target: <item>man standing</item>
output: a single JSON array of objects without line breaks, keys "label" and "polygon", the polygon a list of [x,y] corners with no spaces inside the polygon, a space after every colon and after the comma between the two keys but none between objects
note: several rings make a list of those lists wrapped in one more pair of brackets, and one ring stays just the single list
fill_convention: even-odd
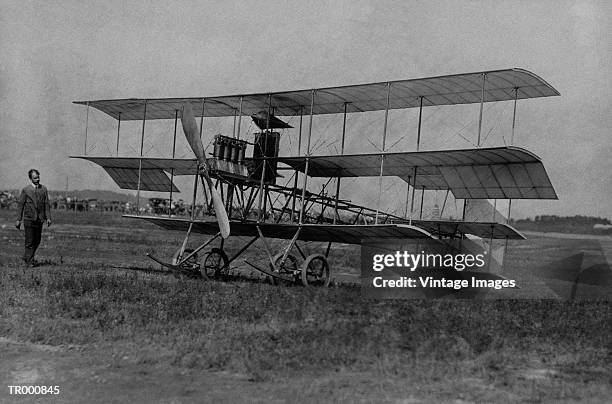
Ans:
[{"label": "man standing", "polygon": [[43,224],[45,221],[49,227],[51,225],[50,212],[50,204],[48,194],[46,187],[40,184],[40,175],[37,169],[30,169],[28,175],[32,184],[23,188],[20,195],[18,203],[18,216],[16,226],[19,229],[23,220],[25,231],[25,249],[23,259],[27,266],[34,266],[34,255],[40,243]]}]

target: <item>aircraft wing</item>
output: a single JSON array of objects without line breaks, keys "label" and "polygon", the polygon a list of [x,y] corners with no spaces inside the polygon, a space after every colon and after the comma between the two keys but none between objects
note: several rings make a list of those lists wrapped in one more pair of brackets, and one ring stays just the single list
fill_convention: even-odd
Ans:
[{"label": "aircraft wing", "polygon": [[129,189],[134,190],[139,189],[139,167],[143,167],[140,177],[140,190],[147,191],[169,192],[172,188],[172,192],[180,192],[176,185],[171,183],[171,181],[167,174],[173,172],[174,176],[181,175],[194,175],[197,171],[197,159],[191,159],[141,158],[123,157],[101,157],[79,156],[69,156],[72,158],[78,158],[87,160],[95,163],[101,166],[111,177],[121,189]]},{"label": "aircraft wing", "polygon": [[465,234],[470,234],[485,239],[493,238],[494,239],[526,239],[523,235],[511,226],[503,223],[487,222],[465,222],[437,220],[413,220],[412,225],[420,228],[431,234],[444,237],[450,237]]},{"label": "aircraft wing", "polygon": [[381,159],[384,157],[383,176],[397,176],[412,184],[414,171],[416,167],[416,189],[423,188],[430,190],[450,190],[456,198],[467,199],[482,199],[486,198],[497,199],[557,199],[556,193],[539,157],[524,149],[516,147],[489,148],[440,151],[432,151],[322,156],[279,157],[277,161],[286,164],[297,170],[304,172],[307,158],[309,160],[308,175],[315,177],[374,177],[380,175]]},{"label": "aircraft wing", "polygon": [[[397,176],[413,185],[414,168],[416,168],[416,188],[424,188],[428,190],[450,190],[455,198],[468,199],[557,199],[556,193],[539,157],[524,149],[516,147],[490,148],[440,151],[434,151],[322,156],[278,157],[276,160],[304,173],[306,159],[309,160],[308,175],[314,177],[374,177],[380,175],[381,159],[384,157],[383,176]],[[137,189],[139,165],[142,163],[141,190],[170,191],[170,180],[166,175],[173,170],[174,175],[191,175],[196,172],[197,164],[195,159],[132,158],[122,157],[95,157],[81,156],[76,158],[86,159],[102,166],[122,189]],[[252,158],[244,161],[257,161]]]},{"label": "aircraft wing", "polygon": [[[284,224],[245,222],[230,222],[231,235],[253,237],[259,235],[255,226],[259,226],[265,237],[281,239],[292,239],[298,228],[302,228],[298,239],[305,241],[327,242],[331,241],[347,244],[361,244],[362,240],[373,239],[392,239],[405,238],[409,239],[424,238],[433,238],[430,234],[421,228],[404,224],[372,225],[338,225],[316,224]],[[168,230],[187,231],[191,222],[187,219],[168,218],[151,216],[122,215],[127,218],[142,219]],[[207,221],[193,221],[192,232],[210,235],[218,233],[219,229],[217,222]]]},{"label": "aircraft wing", "polygon": [[[259,235],[255,226],[259,226],[265,237],[284,239],[292,239],[298,227],[302,228],[299,239],[304,241],[337,242],[348,244],[361,244],[362,240],[381,239],[402,239],[431,238],[438,235],[451,237],[463,234],[469,234],[486,239],[524,239],[525,237],[510,226],[498,223],[487,223],[440,221],[430,221],[414,220],[411,225],[405,224],[352,225],[312,224],[279,223],[231,222],[231,235],[253,237]],[[187,231],[191,222],[187,219],[171,218],[154,216],[124,215],[122,217],[144,220],[168,230]],[[215,221],[193,221],[192,231],[202,234],[212,235],[219,232],[219,227]]]},{"label": "aircraft wing", "polygon": [[390,83],[389,102],[389,109],[399,109],[419,107],[422,98],[423,106],[433,106],[480,103],[483,89],[483,74],[486,78],[484,85],[484,102],[492,102],[560,95],[558,91],[542,79],[533,73],[523,69],[509,69],[451,75],[345,86],[252,94],[204,97],[149,99],[127,99],[78,101],[74,103],[93,107],[119,120],[166,119],[174,119],[185,103],[191,104],[195,117],[233,117],[241,107],[243,115],[251,115],[268,110],[270,99],[276,116],[293,116],[301,113],[305,115],[310,114],[311,98],[314,89],[315,95],[313,114],[334,114],[357,112],[385,110],[387,105],[387,83]]}]

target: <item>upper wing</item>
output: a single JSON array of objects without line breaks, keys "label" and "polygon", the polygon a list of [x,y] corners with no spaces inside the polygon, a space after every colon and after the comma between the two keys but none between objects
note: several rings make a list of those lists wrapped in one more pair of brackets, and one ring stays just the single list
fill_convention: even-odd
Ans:
[{"label": "upper wing", "polygon": [[[483,74],[486,78],[484,85],[484,102],[490,102],[560,95],[556,89],[536,75],[524,69],[509,69],[376,83],[302,90],[239,95],[187,98],[98,100],[92,101],[75,101],[75,103],[93,107],[117,119],[126,120],[159,119],[172,119],[177,116],[183,104],[190,103],[196,116],[217,117],[235,116],[241,106],[243,115],[252,115],[273,106],[275,116],[291,116],[301,113],[310,115],[311,97],[315,90],[313,114],[330,114],[348,112],[357,112],[385,110],[387,105],[387,83],[390,83],[389,102],[389,109],[399,109],[419,107],[422,98],[423,106],[431,106],[480,103],[483,87]],[[270,99],[272,105],[268,105]]]}]

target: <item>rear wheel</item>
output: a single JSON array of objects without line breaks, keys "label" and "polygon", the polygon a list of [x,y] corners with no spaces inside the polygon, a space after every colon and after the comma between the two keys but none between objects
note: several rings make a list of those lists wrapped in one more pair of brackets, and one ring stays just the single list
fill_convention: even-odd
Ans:
[{"label": "rear wheel", "polygon": [[325,256],[321,254],[314,254],[309,256],[308,256],[302,265],[301,270],[301,281],[304,286],[313,286],[328,287],[330,282],[330,269],[329,264]]}]

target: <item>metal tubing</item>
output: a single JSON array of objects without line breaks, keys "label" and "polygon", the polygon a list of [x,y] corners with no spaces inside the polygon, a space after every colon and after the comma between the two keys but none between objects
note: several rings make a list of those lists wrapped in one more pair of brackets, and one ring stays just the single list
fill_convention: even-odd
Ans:
[{"label": "metal tubing", "polygon": [[185,250],[191,233],[193,226],[193,222],[190,222],[188,230],[181,246],[179,256],[183,257],[182,256]]},{"label": "metal tubing", "polygon": [[420,140],[422,121],[422,116],[423,100],[423,96],[420,96],[419,118],[418,121],[417,141],[416,151],[419,151],[420,147]]},{"label": "metal tubing", "polygon": [[482,123],[483,111],[484,97],[484,93],[486,77],[486,73],[481,74],[483,77],[481,93],[480,111],[479,116],[478,138],[477,143],[477,147],[480,147],[481,133]]},{"label": "metal tubing", "polygon": [[[263,207],[264,217],[264,222],[266,219],[266,214],[268,210],[268,200],[271,204],[271,202],[269,194],[269,190],[268,185],[264,185]],[[273,207],[274,206],[270,205],[270,209],[273,214]]]},{"label": "metal tubing", "polygon": [[236,198],[239,203],[238,208],[240,216],[244,219],[244,214],[243,214],[245,206],[245,198],[244,189],[242,185],[238,185],[238,191],[240,191],[236,194]]},{"label": "metal tubing", "polygon": [[442,207],[442,209],[440,211],[440,219],[442,218],[444,209],[446,204],[449,192],[449,189],[447,189],[444,201]]},{"label": "metal tubing", "polygon": [[[183,258],[182,258],[180,262],[175,265],[180,265],[184,263],[199,252],[200,251],[211,243],[221,235],[220,231],[213,236],[213,237],[203,244],[198,247],[193,251]],[[190,226],[193,224],[192,222]],[[183,251],[184,253],[184,249],[183,247]],[[191,226],[190,229],[191,231]]]},{"label": "metal tubing", "polygon": [[419,217],[420,221],[422,219],[423,207],[424,195],[425,187],[422,187],[422,193],[420,207],[420,212]]},{"label": "metal tubing", "polygon": [[417,172],[417,168],[415,165],[414,170],[414,175],[413,180],[412,193],[410,209],[410,218],[409,222],[410,226],[412,224],[413,216],[413,210],[414,200],[416,189],[416,180]]},{"label": "metal tubing", "polygon": [[390,102],[390,97],[391,83],[387,82],[387,91],[386,104],[385,115],[383,131],[382,147],[382,151],[384,152],[386,148],[386,138],[388,122],[388,117]]},{"label": "metal tubing", "polygon": [[241,249],[232,257],[228,260],[228,265],[237,258],[245,251],[258,239],[259,239],[259,236],[255,236]]},{"label": "metal tubing", "polygon": [[515,128],[516,118],[517,101],[518,95],[518,88],[517,86],[514,90],[515,94],[513,112],[512,127],[511,140],[510,145],[512,146],[514,143]]},{"label": "metal tubing", "polygon": [[[515,95],[513,113],[512,128],[512,132],[510,145],[512,146],[514,143],[515,128],[516,118],[517,101],[518,97],[518,87],[514,89],[515,91]],[[511,205],[512,200],[510,197],[508,207],[507,224],[509,224],[510,223]]]},{"label": "metal tubing", "polygon": [[119,112],[118,115],[118,119],[117,134],[116,151],[116,155],[118,158],[119,148],[120,131],[121,117],[121,112]]},{"label": "metal tubing", "polygon": [[[385,114],[382,143],[382,153],[384,153],[386,148],[386,139],[388,120],[388,116],[390,101],[390,95],[391,85],[388,81],[386,84],[387,88],[387,93]],[[379,190],[376,211],[375,220],[375,224],[378,224],[378,220],[382,190],[382,180],[384,165],[384,154],[381,154],[381,159],[379,181]]]},{"label": "metal tubing", "polygon": [[304,259],[305,261],[306,257],[306,256],[302,249],[301,249],[299,245],[296,240],[295,245],[296,248],[300,254],[303,260]]},{"label": "metal tubing", "polygon": [[302,132],[303,116],[303,106],[300,106],[300,120],[299,124],[298,141],[298,153],[296,154],[300,155],[301,151]]},{"label": "metal tubing", "polygon": [[[260,181],[260,190],[258,202],[258,223],[262,221],[262,214],[263,190],[265,174],[267,162],[266,158],[267,148],[267,134],[264,140],[264,149],[262,152],[262,159],[263,157],[262,166],[262,171]],[[270,122],[271,104],[271,94],[268,94],[268,113],[267,117],[266,130],[269,131]],[[261,136],[268,132],[262,131]],[[263,217],[265,219],[265,213]]]},{"label": "metal tubing", "polygon": [[379,188],[375,217],[375,224],[378,224],[378,220],[380,205],[382,190],[382,179],[384,163],[384,154],[381,154],[380,174],[379,175]]},{"label": "metal tubing", "polygon": [[241,120],[242,118],[242,110],[243,98],[241,95],[239,105],[239,114],[237,130],[237,134],[236,138],[239,139],[240,139]]},{"label": "metal tubing", "polygon": [[[420,100],[419,115],[417,133],[417,140],[416,151],[419,151],[420,147],[420,142],[422,122],[422,114],[423,100],[423,96],[419,96]],[[413,213],[414,198],[416,190],[416,182],[417,166],[414,169],[414,178],[412,195],[410,209],[410,224],[412,223]],[[406,208],[408,201],[408,197],[410,190],[410,186],[408,185],[407,195]],[[421,204],[422,206],[422,201]]]},{"label": "metal tubing", "polygon": [[141,136],[141,145],[140,149],[139,168],[138,174],[137,197],[137,216],[140,212],[139,208],[141,179],[142,163],[143,151],[144,142],[145,126],[146,118],[147,104],[147,100],[145,100],[144,107],[143,120]]},{"label": "metal tubing", "polygon": [[307,148],[306,153],[309,157],[310,153],[310,149],[312,130],[313,119],[314,109],[314,104],[315,90],[311,90],[311,107],[309,124],[309,128],[307,142]]},{"label": "metal tubing", "polygon": [[411,176],[408,177],[407,188],[406,201],[405,206],[404,219],[407,219],[408,217],[408,206],[410,194],[410,188]]},{"label": "metal tubing", "polygon": [[235,138],[236,138],[236,123],[237,113],[236,109],[234,109],[233,124],[233,130],[232,137]]},{"label": "metal tubing", "polygon": [[291,216],[291,221],[292,223],[295,219],[295,210],[296,198],[296,194],[298,179],[298,170],[295,171],[294,185],[293,190],[291,196],[292,201]]},{"label": "metal tubing", "polygon": [[191,211],[190,220],[193,221],[195,217],[196,202],[197,192],[198,180],[199,174],[199,170],[200,169],[196,168],[196,172],[194,182],[193,194],[192,203],[192,207]]},{"label": "metal tubing", "polygon": [[[191,220],[194,220],[195,216],[196,204],[197,192],[197,188],[199,173],[199,168],[198,166],[196,173],[194,185],[194,188],[192,204]],[[202,138],[203,126],[203,122],[205,103],[204,97],[202,100],[202,104],[200,124],[199,137]],[[206,194],[204,182],[202,178],[200,178],[203,186],[206,202],[208,202],[208,198]],[[211,191],[211,201],[212,199],[212,189]]]},{"label": "metal tubing", "polygon": [[[174,129],[173,142],[172,157],[174,160],[175,156],[176,142],[177,128],[178,114],[178,110],[175,110],[175,114]],[[173,186],[174,171],[173,167],[171,170],[171,182],[170,186],[169,205],[169,209],[168,216],[171,217],[172,209]]]},{"label": "metal tubing", "polygon": [[[344,152],[345,141],[346,127],[347,105],[348,103],[344,102],[343,125],[342,129],[341,152],[342,156]],[[336,184],[335,204],[334,213],[333,224],[336,224],[338,213],[338,202],[340,189],[340,185],[341,177],[337,177]]]},{"label": "metal tubing", "polygon": [[[298,148],[297,155],[299,156],[301,153],[302,132],[303,122],[303,106],[300,106],[300,119],[299,123],[298,140]],[[299,172],[300,171],[296,170],[296,175],[294,188],[296,191],[297,187],[297,184],[299,180]],[[292,221],[294,220],[295,202],[292,207]],[[298,195],[294,193],[294,203],[297,196]]]},{"label": "metal tubing", "polygon": [[[275,223],[279,223],[281,221],[285,211],[289,203],[293,198],[291,197],[286,198],[285,203],[281,209],[279,217],[276,219]],[[291,221],[293,221],[293,212],[291,212]]]},{"label": "metal tubing", "polygon": [[259,237],[262,241],[265,250],[268,255],[270,262],[271,265],[274,271],[276,271],[276,266],[273,259],[273,256],[264,236],[259,226],[257,224],[256,226],[259,236]]},{"label": "metal tubing", "polygon": [[510,222],[511,206],[512,199],[509,199],[508,211],[507,220],[507,224],[511,223]]},{"label": "metal tubing", "polygon": [[306,162],[304,176],[304,180],[301,199],[301,204],[299,218],[298,224],[302,224],[303,220],[303,217],[305,209],[305,197],[307,181],[309,165],[309,159],[310,158],[306,157]]},{"label": "metal tubing", "polygon": [[288,256],[291,249],[296,242],[297,239],[302,229],[302,227],[298,227],[298,228],[290,243],[285,250],[282,257],[281,264],[284,263]]},{"label": "metal tubing", "polygon": [[248,214],[251,209],[252,205],[254,204],[255,200],[259,193],[259,188],[253,187],[251,187],[251,191],[248,198],[246,206],[244,210],[244,214],[245,218],[248,217]]},{"label": "metal tubing", "polygon": [[87,145],[88,129],[88,125],[89,107],[89,102],[87,102],[86,105],[87,105],[86,114],[86,120],[85,135],[84,150],[84,154],[87,155]]},{"label": "metal tubing", "polygon": [[315,90],[311,90],[311,103],[310,118],[308,135],[307,142],[306,159],[306,163],[302,193],[300,214],[299,219],[299,224],[302,224],[303,216],[305,207],[304,202],[306,190],[308,175],[309,161],[308,156],[310,156],[310,147],[313,121],[314,107]]},{"label": "metal tubing", "polygon": [[332,241],[329,241],[325,252],[325,256],[326,258],[329,256],[330,248],[331,250]]}]

